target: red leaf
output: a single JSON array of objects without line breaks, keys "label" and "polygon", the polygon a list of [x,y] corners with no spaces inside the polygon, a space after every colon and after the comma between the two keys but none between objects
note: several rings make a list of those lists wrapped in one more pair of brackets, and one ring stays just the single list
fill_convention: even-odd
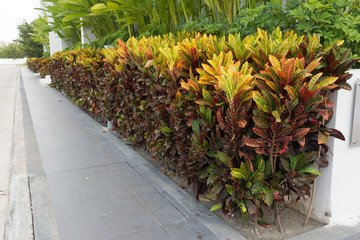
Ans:
[{"label": "red leaf", "polygon": [[267,135],[263,132],[267,130],[263,129],[262,129],[255,127],[253,129],[254,133],[261,137],[261,138],[268,139]]},{"label": "red leaf", "polygon": [[299,144],[303,147],[305,146],[305,137],[302,138],[298,140],[297,140]]},{"label": "red leaf", "polygon": [[274,192],[274,199],[276,200],[280,200],[284,198],[280,195],[278,195],[278,193],[274,191],[273,194]]},{"label": "red leaf", "polygon": [[311,189],[309,185],[305,184],[303,185],[303,189],[308,197],[309,195],[310,197],[310,191]]},{"label": "red leaf", "polygon": [[328,110],[324,109],[314,109],[326,120],[328,120],[330,115]]},{"label": "red leaf", "polygon": [[300,128],[296,129],[296,130],[293,135],[293,140],[296,141],[304,137],[310,130],[310,128]]},{"label": "red leaf", "polygon": [[247,121],[246,120],[242,120],[238,122],[238,124],[241,128],[245,128],[247,123]]},{"label": "red leaf", "polygon": [[245,161],[247,165],[247,166],[252,173],[254,172],[253,166],[251,160],[248,156],[243,156],[245,157]]},{"label": "red leaf", "polygon": [[290,84],[291,76],[294,69],[295,61],[295,59],[292,59],[288,70],[287,79],[287,84]]},{"label": "red leaf", "polygon": [[281,154],[285,153],[286,151],[287,153],[288,147],[287,149],[289,141],[285,141],[287,142],[283,142],[283,145],[279,152]]},{"label": "red leaf", "polygon": [[257,223],[258,224],[262,227],[266,228],[270,228],[272,225],[262,220],[258,220]]},{"label": "red leaf", "polygon": [[246,145],[250,147],[260,147],[262,146],[262,142],[258,140],[261,140],[259,139],[253,139],[247,138],[245,135],[243,138],[245,142]]},{"label": "red leaf", "polygon": [[266,128],[270,127],[269,122],[267,120],[260,117],[257,117],[253,116],[253,119],[256,125],[257,126],[261,128]]},{"label": "red leaf", "polygon": [[328,108],[333,106],[334,104],[334,103],[327,100],[326,102],[325,100],[325,107],[327,107]]},{"label": "red leaf", "polygon": [[331,137],[332,136],[341,140],[345,141],[345,137],[344,136],[339,130],[333,129],[329,129],[329,133]]}]

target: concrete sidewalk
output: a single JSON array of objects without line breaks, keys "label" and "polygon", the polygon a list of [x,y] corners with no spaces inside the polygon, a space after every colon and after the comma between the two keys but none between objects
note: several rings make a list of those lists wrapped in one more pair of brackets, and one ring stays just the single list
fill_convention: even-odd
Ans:
[{"label": "concrete sidewalk", "polygon": [[226,224],[161,173],[132,149],[109,132],[104,132],[103,127],[75,106],[56,90],[42,87],[32,73],[26,67],[21,67],[21,74],[25,91],[22,91],[23,101],[23,114],[28,160],[27,164],[34,223],[34,233],[36,239],[132,239],[152,240],[185,239],[244,239],[239,233]]},{"label": "concrete sidewalk", "polygon": [[1,165],[0,170],[0,233],[1,239],[5,239],[7,237],[8,215],[9,215],[8,208],[8,200],[10,173],[10,168],[12,161],[13,130],[14,114],[16,95],[16,81],[18,73],[18,69],[14,66],[8,65],[0,65],[0,105],[2,106],[0,109],[0,161]]}]

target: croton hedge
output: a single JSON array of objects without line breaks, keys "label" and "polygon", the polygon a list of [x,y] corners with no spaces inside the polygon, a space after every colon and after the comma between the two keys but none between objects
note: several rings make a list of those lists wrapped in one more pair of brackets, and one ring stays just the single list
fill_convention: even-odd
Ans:
[{"label": "croton hedge", "polygon": [[333,115],[332,103],[328,99],[328,95],[342,88],[348,90],[352,88],[345,82],[352,76],[346,72],[356,61],[347,59],[347,55],[340,52],[341,40],[325,47],[320,44],[319,35],[299,36],[291,32],[282,33],[278,28],[270,34],[259,29],[257,34],[243,38],[239,35],[218,38],[214,36],[186,33],[145,38],[138,40],[131,38],[125,43],[120,40],[115,49],[98,49],[88,48],[55,53],[49,60],[52,86],[63,91],[74,102],[85,110],[101,115],[112,122],[113,128],[136,145],[143,144],[157,158],[163,159],[179,173],[186,177],[198,198],[201,193],[218,202],[211,210],[221,209],[225,213],[240,213],[244,218],[250,215],[261,216],[264,206],[275,206],[293,191],[299,199],[310,195],[311,183],[320,173],[317,168],[326,166],[327,140],[331,136],[344,140],[340,131],[326,127]]},{"label": "croton hedge", "polygon": [[33,72],[40,73],[41,77],[45,77],[46,75],[50,74],[50,68],[49,63],[50,63],[48,58],[40,57],[42,58],[28,58],[26,62],[29,69],[33,71]]}]

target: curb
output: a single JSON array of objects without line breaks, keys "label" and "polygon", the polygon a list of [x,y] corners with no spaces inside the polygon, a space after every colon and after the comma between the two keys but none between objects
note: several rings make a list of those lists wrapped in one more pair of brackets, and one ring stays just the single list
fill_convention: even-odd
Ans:
[{"label": "curb", "polygon": [[11,240],[34,240],[33,230],[32,213],[31,209],[29,185],[26,167],[26,153],[24,137],[24,131],[22,111],[22,105],[20,89],[20,69],[18,69],[16,81],[16,87],[14,117],[13,131],[12,148],[12,158],[10,182],[9,195],[9,216],[8,239]]}]

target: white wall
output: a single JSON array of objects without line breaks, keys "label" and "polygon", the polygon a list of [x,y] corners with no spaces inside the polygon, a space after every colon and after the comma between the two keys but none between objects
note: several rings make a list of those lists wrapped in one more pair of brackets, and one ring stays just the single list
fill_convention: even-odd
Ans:
[{"label": "white wall", "polygon": [[64,41],[66,40],[61,39],[55,32],[50,32],[49,35],[50,50],[50,54],[53,55],[55,52],[60,51],[70,46]]},{"label": "white wall", "polygon": [[[311,217],[325,223],[335,224],[352,217],[360,217],[360,193],[358,184],[360,184],[360,147],[350,147],[351,137],[356,84],[357,79],[360,79],[360,69],[349,71],[354,75],[347,81],[353,87],[352,91],[341,90],[330,96],[330,101],[334,103],[334,109],[335,113],[333,118],[327,126],[330,128],[334,128],[342,132],[345,137],[345,141],[330,137],[328,142],[329,150],[327,158],[329,164],[327,168],[319,169],[323,176],[317,177],[316,193]],[[301,200],[296,204],[292,203],[290,206],[297,209],[306,214],[309,206],[310,198],[306,201]]]},{"label": "white wall", "polygon": [[[91,27],[89,26],[82,26],[81,29],[81,42],[82,44],[91,43],[89,42],[93,41],[97,40],[95,35]],[[81,17],[80,20],[83,20]]]},{"label": "white wall", "polygon": [[335,128],[342,132],[346,139],[344,142],[335,138],[333,149],[333,161],[331,191],[331,203],[332,215],[330,219],[330,223],[336,223],[350,217],[356,217],[360,216],[360,193],[359,189],[360,179],[360,147],[350,147],[352,128],[356,83],[357,79],[360,79],[360,69],[350,71],[354,76],[347,82],[352,86],[353,90],[351,92],[340,90],[337,97],[335,121]]},{"label": "white wall", "polygon": [[28,58],[22,58],[20,59],[0,59],[0,65],[5,64],[25,64],[27,59]]}]

